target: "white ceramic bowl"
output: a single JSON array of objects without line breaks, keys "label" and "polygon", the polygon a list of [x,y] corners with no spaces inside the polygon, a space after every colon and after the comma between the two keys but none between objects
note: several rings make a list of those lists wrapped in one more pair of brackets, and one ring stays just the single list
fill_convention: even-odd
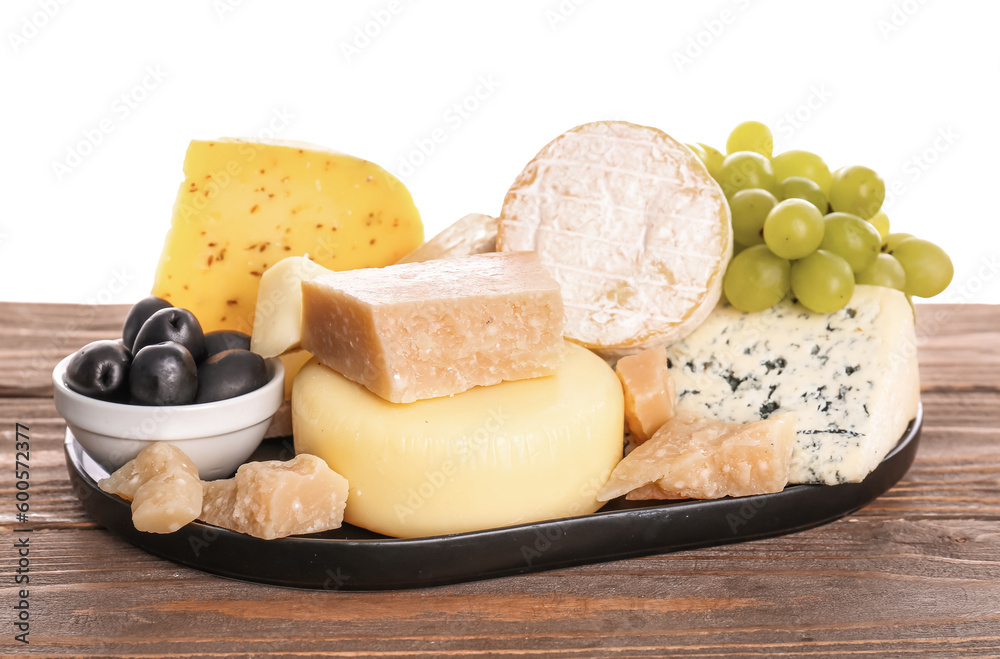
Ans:
[{"label": "white ceramic bowl", "polygon": [[56,365],[52,376],[56,408],[79,443],[89,456],[110,473],[119,468],[153,442],[165,441],[181,449],[197,466],[202,479],[208,480],[229,476],[251,455],[261,442],[271,419],[284,400],[284,370],[282,362],[275,358],[266,360],[270,378],[267,384],[252,392],[230,399],[208,403],[179,406],[146,406],[115,403],[90,398],[69,389],[65,383],[65,373],[71,354]]}]

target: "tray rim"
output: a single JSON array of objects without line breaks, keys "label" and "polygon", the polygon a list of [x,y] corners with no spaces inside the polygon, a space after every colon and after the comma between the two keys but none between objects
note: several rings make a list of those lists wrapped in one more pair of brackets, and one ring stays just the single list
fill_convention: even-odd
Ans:
[{"label": "tray rim", "polygon": [[[922,403],[899,442],[862,482],[833,485],[796,484],[776,493],[734,498],[637,503],[578,516],[455,534],[412,538],[373,537],[341,538],[315,535],[263,540],[196,521],[171,534],[159,535],[134,530],[129,502],[101,490],[84,465],[84,452],[67,427],[64,445],[66,463],[74,493],[94,520],[137,547],[177,563],[220,576],[257,583],[320,590],[376,590],[418,588],[518,574],[754,540],[789,534],[826,524],[865,506],[893,487],[909,470],[917,449],[923,421]],[[452,569],[425,574],[417,567],[408,577],[397,569],[379,578],[353,572],[342,576],[340,566],[330,577],[330,569],[296,576],[285,570],[251,570],[239,560],[226,561],[226,549],[253,555],[259,548],[284,560],[295,560],[298,554],[315,561],[349,553],[390,554],[390,565],[410,554],[448,555],[460,551],[477,551],[503,540],[503,545],[520,545],[520,558],[510,554],[497,565],[462,566],[461,561]],[[690,522],[692,511],[701,517],[729,518],[730,536],[712,533],[668,540],[659,537],[631,543],[627,536],[618,550],[581,555],[572,551],[552,552],[550,546],[570,534],[586,546],[586,536],[596,524],[617,530],[616,534],[646,532],[645,525]],[[753,512],[775,505],[782,516],[789,507],[795,519],[769,525],[754,512],[746,513],[748,505]],[[794,514],[798,499],[817,499],[821,509],[814,515]],[[843,504],[827,505],[831,497],[816,497],[819,492],[843,494]],[[220,554],[211,560],[203,560],[201,549]],[[608,506],[622,505],[620,499],[609,502]],[[176,542],[181,535],[190,542]],[[540,561],[530,560],[536,552]],[[534,545],[524,543],[534,537]]]}]

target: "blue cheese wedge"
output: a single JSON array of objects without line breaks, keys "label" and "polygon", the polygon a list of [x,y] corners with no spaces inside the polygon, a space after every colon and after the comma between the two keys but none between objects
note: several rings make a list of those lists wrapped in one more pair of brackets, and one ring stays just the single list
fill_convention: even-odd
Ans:
[{"label": "blue cheese wedge", "polygon": [[678,396],[677,410],[730,422],[748,423],[781,413],[796,412],[798,423],[788,482],[833,484],[862,481],[896,444],[917,412],[919,401],[919,382],[913,312],[903,293],[885,287],[858,286],[848,306],[832,314],[812,313],[788,298],[767,311],[749,314],[721,303],[695,332],[666,349]]}]

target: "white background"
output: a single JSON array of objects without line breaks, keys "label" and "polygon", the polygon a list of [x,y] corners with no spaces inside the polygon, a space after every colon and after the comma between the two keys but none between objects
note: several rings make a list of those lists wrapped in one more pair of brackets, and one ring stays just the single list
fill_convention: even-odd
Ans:
[{"label": "white background", "polygon": [[[279,138],[308,141],[375,161],[405,180],[424,219],[428,237],[467,212],[498,213],[506,189],[525,163],[550,139],[577,124],[600,119],[625,119],[662,128],[678,139],[723,146],[730,127],[747,118],[765,121],[775,133],[777,151],[798,147],[819,152],[832,167],[860,163],[875,168],[897,192],[885,205],[894,230],[916,234],[945,246],[956,264],[955,283],[935,301],[1000,303],[997,200],[998,95],[1000,3],[987,0],[837,0],[718,0],[706,2],[595,0],[284,2],[257,0],[192,0],[151,3],[115,1],[4,0],[0,16],[3,149],[0,158],[4,210],[0,215],[0,300],[71,302],[132,302],[148,293],[181,174],[184,153],[189,139],[260,135],[271,124]],[[437,128],[442,143],[427,145]]]}]

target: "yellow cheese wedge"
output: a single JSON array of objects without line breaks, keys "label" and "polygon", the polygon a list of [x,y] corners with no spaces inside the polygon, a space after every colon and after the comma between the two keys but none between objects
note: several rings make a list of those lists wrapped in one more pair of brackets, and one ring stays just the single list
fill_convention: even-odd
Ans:
[{"label": "yellow cheese wedge", "polygon": [[292,400],[295,452],[316,454],[350,482],[345,521],[390,536],[413,537],[461,532],[595,512],[601,505],[595,497],[622,456],[623,398],[616,375],[600,358],[581,347],[566,343],[566,359],[555,375],[474,388],[461,394],[403,404],[391,403],[313,360],[297,375]]},{"label": "yellow cheese wedge", "polygon": [[287,256],[308,254],[315,262],[334,270],[390,265],[423,242],[421,219],[405,186],[388,172],[368,161],[304,144],[223,140],[190,142],[184,165],[184,175],[154,283],[152,293],[195,313],[205,330],[232,329],[252,333],[260,277],[271,266]]}]

